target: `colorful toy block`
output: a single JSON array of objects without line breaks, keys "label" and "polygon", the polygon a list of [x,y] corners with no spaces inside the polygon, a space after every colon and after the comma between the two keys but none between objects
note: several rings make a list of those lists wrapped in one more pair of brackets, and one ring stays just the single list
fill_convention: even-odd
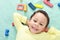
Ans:
[{"label": "colorful toy block", "polygon": [[37,9],[36,8],[31,2],[28,4],[31,9],[33,10]]},{"label": "colorful toy block", "polygon": [[44,3],[50,7],[53,7],[53,3],[52,5],[49,1],[51,0],[43,0]]},{"label": "colorful toy block", "polygon": [[43,8],[43,5],[37,4],[33,5],[37,8]]},{"label": "colorful toy block", "polygon": [[24,10],[24,5],[22,4],[18,4],[17,9],[18,10]]},{"label": "colorful toy block", "polygon": [[60,7],[60,3],[58,3],[58,7]]},{"label": "colorful toy block", "polygon": [[14,23],[15,22],[12,22],[12,26],[15,26]]},{"label": "colorful toy block", "polygon": [[25,13],[27,10],[27,6],[28,5],[24,4],[24,9]]},{"label": "colorful toy block", "polygon": [[9,30],[7,28],[5,31],[5,36],[9,36]]},{"label": "colorful toy block", "polygon": [[5,36],[9,36],[9,35],[6,31]]}]

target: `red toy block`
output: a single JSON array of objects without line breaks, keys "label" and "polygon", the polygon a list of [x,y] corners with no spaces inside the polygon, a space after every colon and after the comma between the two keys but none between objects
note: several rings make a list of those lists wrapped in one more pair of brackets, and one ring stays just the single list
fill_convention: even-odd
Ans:
[{"label": "red toy block", "polygon": [[18,4],[17,9],[18,10],[24,10],[24,5],[22,4]]},{"label": "red toy block", "polygon": [[15,22],[12,22],[12,26],[15,26],[14,23]]},{"label": "red toy block", "polygon": [[43,2],[50,7],[53,7],[53,3],[52,5],[49,1],[51,0],[44,0]]}]

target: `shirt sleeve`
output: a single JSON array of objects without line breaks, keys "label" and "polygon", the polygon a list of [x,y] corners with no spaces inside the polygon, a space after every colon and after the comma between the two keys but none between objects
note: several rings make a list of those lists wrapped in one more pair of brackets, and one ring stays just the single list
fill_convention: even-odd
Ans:
[{"label": "shirt sleeve", "polygon": [[60,30],[57,29],[52,26],[49,30],[48,33],[53,34],[60,34]]},{"label": "shirt sleeve", "polygon": [[22,15],[18,13],[14,13],[13,16],[14,20],[14,24],[18,32],[18,30],[24,25],[22,23],[26,24],[27,18],[28,17],[22,16]]}]

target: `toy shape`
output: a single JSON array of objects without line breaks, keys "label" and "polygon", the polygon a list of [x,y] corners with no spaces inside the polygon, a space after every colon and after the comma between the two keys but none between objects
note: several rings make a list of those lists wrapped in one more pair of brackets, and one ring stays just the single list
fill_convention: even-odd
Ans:
[{"label": "toy shape", "polygon": [[28,4],[31,9],[33,10],[37,9],[36,8],[31,2]]},{"label": "toy shape", "polygon": [[44,3],[50,7],[53,7],[53,3],[52,5],[49,1],[51,0],[43,0]]}]

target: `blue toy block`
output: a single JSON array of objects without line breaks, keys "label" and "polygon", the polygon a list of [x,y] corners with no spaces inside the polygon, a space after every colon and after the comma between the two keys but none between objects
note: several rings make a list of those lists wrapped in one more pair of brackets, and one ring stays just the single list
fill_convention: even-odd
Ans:
[{"label": "blue toy block", "polygon": [[5,32],[5,36],[9,36],[9,33]]},{"label": "blue toy block", "polygon": [[5,31],[5,36],[9,36],[9,30],[7,28]]},{"label": "blue toy block", "polygon": [[36,8],[31,2],[28,4],[31,9],[33,10],[37,9]]},{"label": "blue toy block", "polygon": [[6,30],[7,34],[9,31],[7,28]]},{"label": "blue toy block", "polygon": [[60,7],[60,3],[58,3],[58,7]]}]

